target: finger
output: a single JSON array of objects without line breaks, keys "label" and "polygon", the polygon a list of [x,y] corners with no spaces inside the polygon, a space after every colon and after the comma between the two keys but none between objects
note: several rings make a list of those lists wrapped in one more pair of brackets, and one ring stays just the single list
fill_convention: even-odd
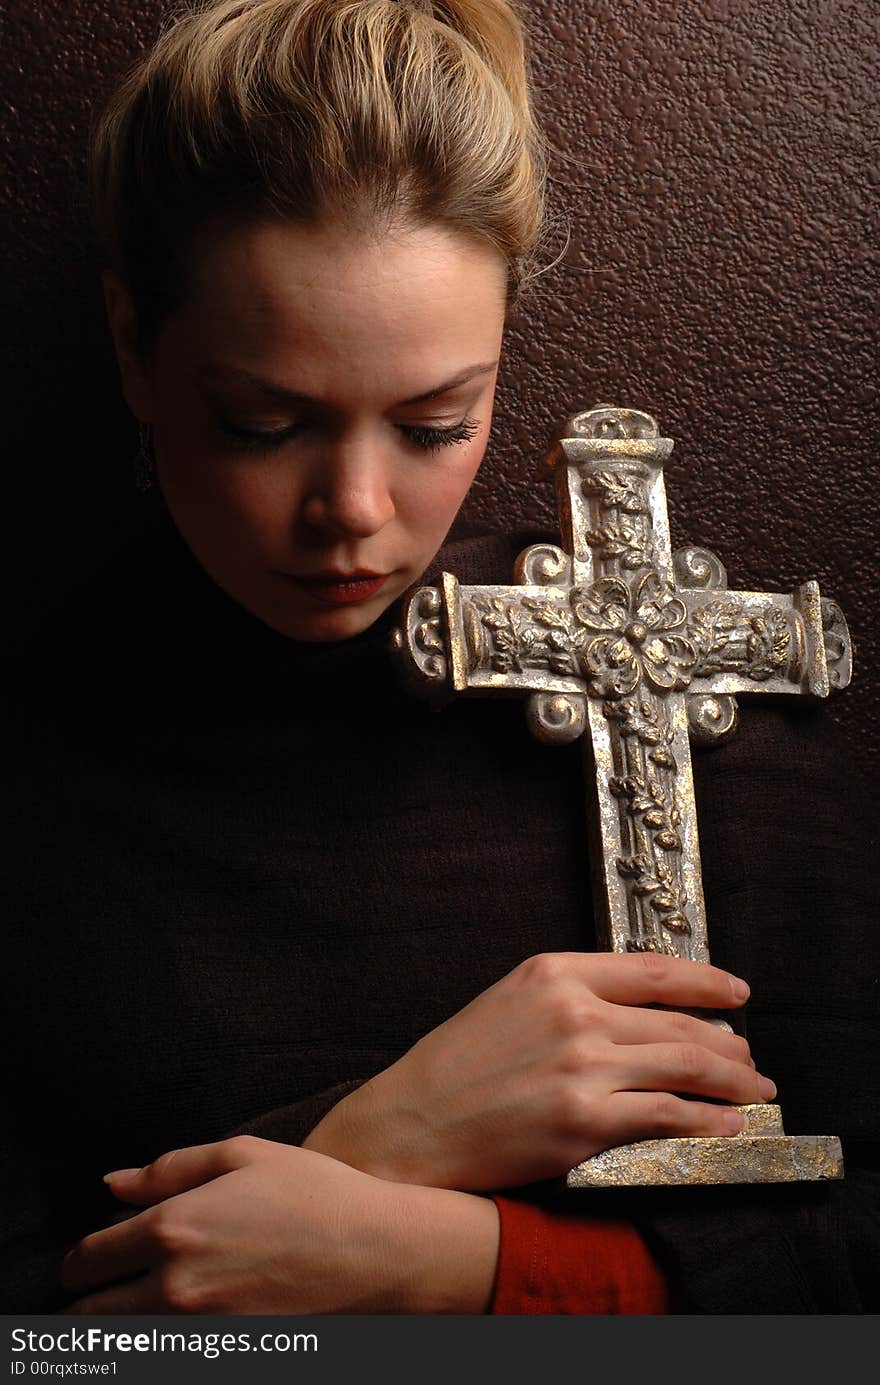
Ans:
[{"label": "finger", "polygon": [[156,1237],[150,1213],[142,1213],[83,1238],[65,1257],[61,1269],[61,1284],[68,1292],[80,1294],[117,1280],[131,1278],[149,1269],[157,1258]]},{"label": "finger", "polygon": [[66,1315],[118,1314],[160,1313],[169,1311],[161,1290],[160,1282],[157,1275],[150,1274],[130,1282],[114,1285],[107,1289],[80,1298],[63,1310]]},{"label": "finger", "polygon": [[632,1044],[680,1042],[698,1044],[728,1059],[753,1066],[748,1042],[744,1038],[699,1017],[672,1010],[646,1009],[609,1003],[602,1013],[606,1018],[606,1034],[613,1043],[627,1045]]},{"label": "finger", "polygon": [[695,1094],[737,1104],[750,1104],[771,1100],[776,1093],[775,1085],[748,1065],[728,1059],[699,1045],[680,1043],[676,1044],[641,1044],[616,1047],[615,1052],[621,1064],[611,1075],[618,1091],[658,1091]]},{"label": "finger", "polygon": [[741,1006],[748,998],[749,988],[743,980],[709,964],[650,953],[597,953],[579,954],[585,977],[592,990],[603,999],[622,1005],[665,1005],[681,1008],[729,1009]]},{"label": "finger", "polygon": [[245,1137],[237,1137],[228,1140],[169,1151],[142,1169],[117,1170],[106,1175],[105,1179],[113,1194],[122,1200],[142,1206],[147,1206],[200,1186],[245,1165],[252,1159],[256,1146],[264,1142]]},{"label": "finger", "polygon": [[727,1137],[740,1133],[744,1125],[743,1114],[726,1105],[716,1105],[679,1097],[668,1092],[621,1092],[612,1097],[608,1110],[608,1117],[603,1132],[609,1147],[650,1139],[694,1137]]}]

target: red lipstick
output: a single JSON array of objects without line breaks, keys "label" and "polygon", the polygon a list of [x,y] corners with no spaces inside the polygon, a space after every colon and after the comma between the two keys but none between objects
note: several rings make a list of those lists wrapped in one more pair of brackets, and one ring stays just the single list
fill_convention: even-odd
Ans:
[{"label": "red lipstick", "polygon": [[297,575],[284,574],[292,581],[320,602],[330,605],[342,605],[355,604],[369,599],[378,593],[391,574],[384,574],[362,569],[345,572],[327,569],[313,574]]}]

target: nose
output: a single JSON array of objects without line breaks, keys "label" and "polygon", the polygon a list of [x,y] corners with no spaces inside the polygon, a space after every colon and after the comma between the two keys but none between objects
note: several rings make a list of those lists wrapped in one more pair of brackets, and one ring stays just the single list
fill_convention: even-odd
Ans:
[{"label": "nose", "polygon": [[302,514],[307,526],[324,534],[340,538],[366,538],[377,533],[395,516],[395,506],[391,488],[390,465],[383,457],[381,448],[365,442],[342,445],[335,449],[329,448],[316,461],[303,499]]}]

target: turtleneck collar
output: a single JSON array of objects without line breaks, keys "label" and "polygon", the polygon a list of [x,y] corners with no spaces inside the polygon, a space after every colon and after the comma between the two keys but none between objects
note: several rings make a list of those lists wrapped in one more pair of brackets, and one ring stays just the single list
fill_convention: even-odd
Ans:
[{"label": "turtleneck collar", "polygon": [[369,629],[349,639],[335,642],[306,642],[293,640],[270,627],[228,595],[201,566],[179,531],[158,489],[143,496],[134,517],[132,541],[128,546],[126,564],[142,610],[153,627],[164,639],[194,653],[295,666],[325,664],[367,652],[386,649],[399,612],[395,602]]}]

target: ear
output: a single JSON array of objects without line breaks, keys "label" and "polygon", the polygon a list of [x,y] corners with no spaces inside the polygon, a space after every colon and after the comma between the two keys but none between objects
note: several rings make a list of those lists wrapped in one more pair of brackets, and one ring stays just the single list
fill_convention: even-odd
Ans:
[{"label": "ear", "polygon": [[123,393],[129,407],[140,423],[151,423],[153,411],[153,394],[149,364],[139,348],[137,314],[128,288],[114,271],[108,269],[103,272],[102,279],[107,317],[119,368]]}]

